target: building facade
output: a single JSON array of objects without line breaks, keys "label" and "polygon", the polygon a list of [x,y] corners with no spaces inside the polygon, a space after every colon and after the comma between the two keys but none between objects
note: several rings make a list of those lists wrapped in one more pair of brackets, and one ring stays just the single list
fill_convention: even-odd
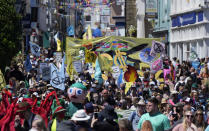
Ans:
[{"label": "building facade", "polygon": [[191,48],[192,49],[197,53],[199,58],[209,57],[209,11],[208,4],[207,0],[171,0],[171,12],[170,14],[171,18],[170,39],[170,45],[169,54],[171,58],[176,57],[182,62],[182,61],[189,60]]},{"label": "building facade", "polygon": [[170,10],[171,0],[158,0],[157,3],[157,8],[158,6],[157,11],[158,9],[157,18],[155,20],[154,27],[153,36],[157,38],[161,38],[162,40],[166,45],[166,47],[168,47],[169,41],[169,37],[170,21],[171,21],[170,16]]}]

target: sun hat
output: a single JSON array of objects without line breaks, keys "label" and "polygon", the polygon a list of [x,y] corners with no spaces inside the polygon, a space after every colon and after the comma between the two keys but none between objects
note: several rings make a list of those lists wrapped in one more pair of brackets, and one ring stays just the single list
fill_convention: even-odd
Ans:
[{"label": "sun hat", "polygon": [[38,97],[40,97],[37,92],[35,92],[31,95]]},{"label": "sun hat", "polygon": [[137,104],[138,105],[146,106],[144,105],[146,105],[144,101],[144,100],[141,99]]},{"label": "sun hat", "polygon": [[71,120],[76,121],[86,121],[90,119],[90,116],[87,115],[85,111],[86,110],[80,109],[82,110],[77,110],[73,115],[71,119]]},{"label": "sun hat", "polygon": [[164,98],[162,98],[161,103],[162,104],[167,104],[168,103],[166,99]]}]

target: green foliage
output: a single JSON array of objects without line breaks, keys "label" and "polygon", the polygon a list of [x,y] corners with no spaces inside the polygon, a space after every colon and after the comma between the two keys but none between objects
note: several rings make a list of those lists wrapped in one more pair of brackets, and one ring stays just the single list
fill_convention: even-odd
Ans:
[{"label": "green foliage", "polygon": [[3,72],[5,67],[5,66],[9,65],[12,58],[15,55],[20,51],[21,47],[21,33],[22,35],[21,28],[21,15],[17,13],[16,14],[15,4],[15,0],[0,0],[0,40],[0,61],[1,59],[0,70],[1,68]]}]

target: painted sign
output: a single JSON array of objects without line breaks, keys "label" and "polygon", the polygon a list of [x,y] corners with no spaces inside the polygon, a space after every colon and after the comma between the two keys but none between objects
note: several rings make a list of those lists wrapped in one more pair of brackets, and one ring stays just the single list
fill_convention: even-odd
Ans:
[{"label": "painted sign", "polygon": [[146,7],[145,14],[146,12],[146,17],[150,18],[154,18],[157,17],[157,4],[158,0],[146,0]]}]

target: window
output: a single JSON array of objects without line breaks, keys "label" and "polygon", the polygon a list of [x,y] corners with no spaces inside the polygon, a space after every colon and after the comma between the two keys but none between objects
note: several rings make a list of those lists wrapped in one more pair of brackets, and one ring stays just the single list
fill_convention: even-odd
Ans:
[{"label": "window", "polygon": [[85,17],[86,21],[91,21],[91,16],[87,16]]}]

